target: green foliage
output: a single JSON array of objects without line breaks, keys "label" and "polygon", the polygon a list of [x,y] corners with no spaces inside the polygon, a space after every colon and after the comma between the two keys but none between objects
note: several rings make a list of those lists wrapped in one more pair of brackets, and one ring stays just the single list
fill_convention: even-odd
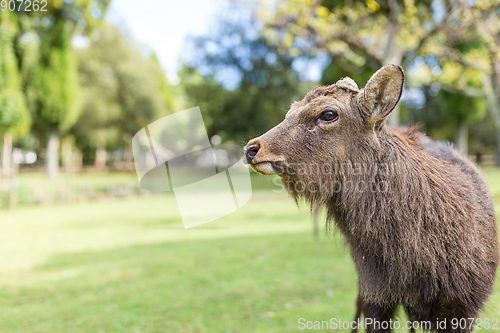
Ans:
[{"label": "green foliage", "polygon": [[[220,22],[219,30],[215,31],[209,36],[200,37],[192,41],[194,59],[190,59],[180,72],[181,84],[186,93],[190,106],[200,105],[210,136],[217,134],[228,140],[245,142],[250,138],[261,134],[282,120],[286,111],[293,99],[300,100],[303,93],[298,75],[292,68],[293,57],[288,54],[281,54],[276,47],[271,45],[259,34],[254,21],[242,23],[225,20]],[[233,82],[226,88],[221,82]]]},{"label": "green foliage", "polygon": [[37,11],[32,1],[32,11],[26,11],[29,2],[25,1],[22,9],[14,13],[17,24],[16,49],[21,75],[21,83],[26,95],[29,108],[34,121],[32,128],[32,134],[30,139],[23,138],[22,142],[37,142],[35,149],[48,142],[47,134],[51,133],[52,143],[46,154],[46,161],[50,161],[49,176],[57,175],[58,157],[58,150],[56,136],[66,133],[76,122],[80,113],[80,95],[78,79],[77,64],[71,42],[76,33],[82,35],[88,34],[99,25],[103,18],[110,1],[106,0],[77,0],[67,1],[47,1],[46,11]]},{"label": "green foliage", "polygon": [[166,108],[170,113],[175,111],[179,105],[180,101],[177,98],[176,93],[176,89],[169,81],[167,77],[161,67],[161,65],[155,53],[152,53],[150,60],[155,67],[154,73],[156,74],[159,84],[159,88],[163,96],[163,103]]},{"label": "green foliage", "polygon": [[427,52],[429,38],[435,35],[440,28],[442,22],[435,19],[430,1],[404,1],[350,1],[328,0],[319,1],[299,0],[280,2],[274,10],[269,11],[263,0],[259,15],[266,24],[266,36],[269,41],[297,55],[313,51],[326,52],[346,72],[360,74],[367,70],[375,70],[388,63],[408,65],[418,54]]},{"label": "green foliage", "polygon": [[484,117],[487,107],[486,101],[482,98],[468,96],[463,94],[451,92],[444,90],[440,90],[438,97],[442,102],[442,108],[446,114],[449,120],[455,121],[458,123],[470,123]]},{"label": "green foliage", "polygon": [[131,142],[124,142],[124,135],[133,135],[144,126],[157,119],[167,115],[167,110],[172,108],[173,99],[169,83],[157,60],[153,57],[146,57],[123,35],[114,27],[104,23],[100,28],[96,29],[91,36],[90,46],[75,50],[78,60],[79,82],[82,92],[82,113],[76,124],[72,127],[71,132],[76,137],[76,144],[84,151],[92,151],[98,147],[106,147],[110,149],[122,148]]},{"label": "green foliage", "polygon": [[[80,33],[86,35],[90,34],[95,29],[99,26],[107,11],[111,0],[56,0],[52,1],[47,1],[46,12],[31,12],[35,14],[29,15],[36,21],[34,25],[43,34],[45,33],[47,28],[50,30],[51,23],[47,24],[42,24],[39,20],[45,18],[49,18],[55,24],[60,21],[64,21],[68,24],[71,34]],[[26,15],[30,12],[22,12],[19,13]]]},{"label": "green foliage", "polygon": [[331,61],[331,62],[324,70],[320,82],[323,85],[328,85],[336,83],[339,79],[348,76],[354,80],[358,85],[359,87],[363,87],[368,81],[373,73],[369,69],[361,73],[352,73],[347,71],[338,65],[335,61]]},{"label": "green foliage", "polygon": [[459,125],[463,124],[472,125],[482,120],[486,114],[487,106],[483,98],[468,96],[460,93],[452,92],[442,89],[435,93],[427,86],[423,86],[426,101],[425,108],[421,109],[408,109],[408,116],[411,122],[420,124],[426,133],[436,140],[446,140],[452,142],[456,140],[456,130]]},{"label": "green foliage", "polygon": [[153,72],[162,70],[150,61],[145,61],[140,53],[136,51],[135,56],[131,58],[119,67],[117,74],[118,84],[117,98],[121,107],[121,116],[115,124],[125,133],[134,134],[143,127],[149,124],[151,121],[161,117],[167,115],[164,103],[164,97],[162,93],[158,75]]},{"label": "green foliage", "polygon": [[64,131],[70,128],[77,119],[80,111],[79,102],[79,91],[77,65],[71,44],[71,36],[67,30],[65,22],[60,22],[54,26],[54,31],[43,40],[41,45],[40,58],[34,70],[33,81],[33,88],[36,93],[34,104],[35,108],[33,111],[36,122],[46,127]]},{"label": "green foliage", "polygon": [[25,134],[29,128],[30,122],[30,117],[26,105],[25,96],[21,89],[21,85],[17,61],[14,51],[13,42],[15,32],[10,20],[8,12],[2,12],[0,15],[0,129],[2,132],[13,131],[19,132],[18,134]]}]

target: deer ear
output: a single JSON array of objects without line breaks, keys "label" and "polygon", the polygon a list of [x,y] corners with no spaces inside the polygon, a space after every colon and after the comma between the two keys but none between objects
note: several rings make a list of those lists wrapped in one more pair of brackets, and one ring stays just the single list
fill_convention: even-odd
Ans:
[{"label": "deer ear", "polygon": [[398,103],[402,94],[404,83],[404,72],[401,66],[395,65],[386,65],[380,69],[372,76],[359,96],[361,109],[373,123],[385,119]]}]

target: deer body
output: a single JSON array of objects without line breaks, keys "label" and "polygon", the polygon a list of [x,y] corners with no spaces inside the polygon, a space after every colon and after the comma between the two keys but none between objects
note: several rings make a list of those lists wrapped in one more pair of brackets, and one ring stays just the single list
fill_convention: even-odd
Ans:
[{"label": "deer body", "polygon": [[[452,319],[476,318],[492,290],[498,261],[498,247],[496,223],[492,200],[485,182],[478,169],[450,145],[432,141],[412,128],[389,128],[384,121],[400,99],[404,82],[404,74],[400,66],[388,65],[374,74],[362,91],[351,79],[346,78],[331,86],[315,88],[302,101],[294,103],[283,122],[260,137],[250,141],[244,149],[247,160],[254,170],[264,174],[279,174],[286,187],[295,200],[304,199],[315,207],[326,207],[329,220],[334,221],[347,243],[359,274],[359,293],[364,316],[381,321],[388,321],[393,318],[396,307],[402,305],[412,320],[432,322],[432,331],[445,332],[469,332],[469,329],[452,328]],[[437,318],[446,320],[446,328],[436,326]],[[303,168],[304,164],[319,166]],[[368,331],[378,331],[373,327],[368,327]]]}]

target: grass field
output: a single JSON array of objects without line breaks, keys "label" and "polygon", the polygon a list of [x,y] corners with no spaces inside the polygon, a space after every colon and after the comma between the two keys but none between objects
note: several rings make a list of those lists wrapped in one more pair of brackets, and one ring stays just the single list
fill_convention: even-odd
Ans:
[{"label": "grass field", "polygon": [[[313,240],[307,208],[298,209],[285,193],[275,193],[270,189],[255,191],[252,200],[238,211],[220,220],[194,229],[184,230],[173,195],[162,195],[66,205],[27,207],[11,212],[0,211],[0,332],[272,332],[295,332],[299,318],[310,320],[328,320],[333,317],[348,321],[353,317],[356,292],[356,276],[353,265],[340,237],[323,233],[319,243]],[[498,283],[484,314],[484,318],[500,318],[500,284]],[[500,171],[485,170],[499,213],[500,211]]]}]

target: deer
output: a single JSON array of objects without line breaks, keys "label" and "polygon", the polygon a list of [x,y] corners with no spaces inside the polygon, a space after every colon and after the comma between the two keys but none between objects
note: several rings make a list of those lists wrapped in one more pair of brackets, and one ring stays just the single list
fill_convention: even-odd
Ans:
[{"label": "deer", "polygon": [[[477,166],[453,147],[451,143],[433,141],[415,127],[389,127],[386,120],[401,99],[405,80],[403,68],[397,65],[386,65],[376,71],[361,90],[351,78],[346,77],[331,85],[315,87],[300,101],[292,103],[282,122],[262,135],[249,141],[243,149],[244,160],[255,171],[264,175],[278,175],[290,196],[298,203],[303,201],[311,205],[312,210],[325,208],[327,226],[337,228],[345,241],[358,273],[358,294],[356,319],[362,315],[375,321],[388,322],[394,317],[399,306],[403,308],[411,321],[431,321],[430,332],[471,332],[475,325],[454,325],[461,318],[477,318],[492,291],[499,259],[496,220],[492,198],[486,182]],[[366,332],[391,332],[390,328],[367,325]]]}]

